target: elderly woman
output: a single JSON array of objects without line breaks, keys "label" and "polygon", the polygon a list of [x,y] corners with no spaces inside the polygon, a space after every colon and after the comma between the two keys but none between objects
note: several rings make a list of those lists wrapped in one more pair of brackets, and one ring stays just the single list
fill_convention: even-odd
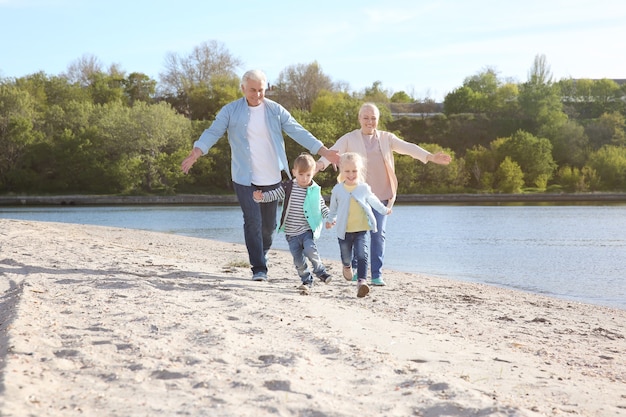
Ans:
[{"label": "elderly woman", "polygon": [[[373,192],[387,207],[391,208],[395,201],[397,195],[398,181],[395,173],[393,152],[410,156],[424,163],[432,162],[437,164],[446,165],[450,163],[451,159],[450,155],[440,152],[433,154],[415,144],[404,141],[392,133],[384,131],[377,130],[380,112],[377,106],[372,103],[364,103],[359,110],[358,118],[361,128],[343,135],[330,149],[335,150],[342,154],[346,152],[355,152],[361,155],[366,161],[366,181],[370,186]],[[382,270],[385,248],[386,221],[387,217],[376,212],[377,232],[370,232],[371,285],[380,286],[385,285],[382,275]],[[317,170],[324,170],[331,163],[323,157],[317,161]]]}]

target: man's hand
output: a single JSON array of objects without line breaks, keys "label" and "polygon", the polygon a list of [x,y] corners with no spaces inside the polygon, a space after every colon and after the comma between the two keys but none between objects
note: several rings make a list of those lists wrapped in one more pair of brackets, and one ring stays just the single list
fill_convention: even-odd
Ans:
[{"label": "man's hand", "polygon": [[338,165],[339,163],[340,158],[339,156],[339,152],[335,150],[331,150],[324,146],[322,146],[318,152],[319,155],[324,157],[334,165]]},{"label": "man's hand", "polygon": [[202,152],[200,148],[194,147],[187,158],[184,159],[181,164],[181,170],[187,175],[189,171],[198,158],[202,155]]}]

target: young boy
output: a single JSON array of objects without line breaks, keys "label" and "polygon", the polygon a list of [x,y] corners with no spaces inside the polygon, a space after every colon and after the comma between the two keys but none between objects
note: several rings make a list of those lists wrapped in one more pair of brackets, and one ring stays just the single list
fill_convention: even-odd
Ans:
[{"label": "young boy", "polygon": [[328,214],[329,210],[321,194],[321,187],[312,180],[316,169],[316,163],[311,155],[304,153],[295,158],[292,172],[295,179],[283,182],[279,188],[265,192],[258,190],[254,192],[254,199],[258,202],[268,202],[284,199],[282,212],[278,230],[284,231],[295,266],[302,283],[299,289],[304,292],[308,292],[313,286],[313,278],[307,267],[306,258],[312,263],[312,273],[327,285],[333,277],[327,273],[319,255],[315,241],[320,235],[324,221]]}]

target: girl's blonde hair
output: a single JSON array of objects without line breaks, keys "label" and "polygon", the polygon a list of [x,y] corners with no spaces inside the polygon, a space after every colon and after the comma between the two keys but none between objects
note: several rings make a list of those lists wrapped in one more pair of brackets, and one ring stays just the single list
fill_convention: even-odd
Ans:
[{"label": "girl's blonde hair", "polygon": [[315,169],[316,163],[314,159],[310,154],[306,153],[302,153],[295,159],[293,165],[293,169],[298,172],[301,173],[309,172]]},{"label": "girl's blonde hair", "polygon": [[339,167],[339,174],[337,178],[338,182],[343,182],[345,179],[343,175],[343,169],[344,165],[349,164],[353,164],[356,168],[358,172],[357,177],[357,182],[361,183],[365,182],[366,170],[365,166],[365,162],[363,158],[360,154],[353,152],[346,152],[340,156]]}]

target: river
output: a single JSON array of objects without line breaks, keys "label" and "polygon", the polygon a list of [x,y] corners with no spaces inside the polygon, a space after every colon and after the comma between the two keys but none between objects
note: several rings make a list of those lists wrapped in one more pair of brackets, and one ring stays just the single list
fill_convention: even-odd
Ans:
[{"label": "river", "polygon": [[[387,226],[387,249],[385,266],[390,269],[499,286],[593,304],[626,309],[626,205],[432,205],[404,205],[395,205]],[[151,206],[88,206],[0,207],[0,217],[5,218],[98,225],[157,231],[238,243],[243,243],[241,211],[237,206],[177,205]],[[339,260],[339,251],[334,230],[324,230],[318,244],[322,257]],[[278,234],[273,248],[288,250],[284,237]]]}]

